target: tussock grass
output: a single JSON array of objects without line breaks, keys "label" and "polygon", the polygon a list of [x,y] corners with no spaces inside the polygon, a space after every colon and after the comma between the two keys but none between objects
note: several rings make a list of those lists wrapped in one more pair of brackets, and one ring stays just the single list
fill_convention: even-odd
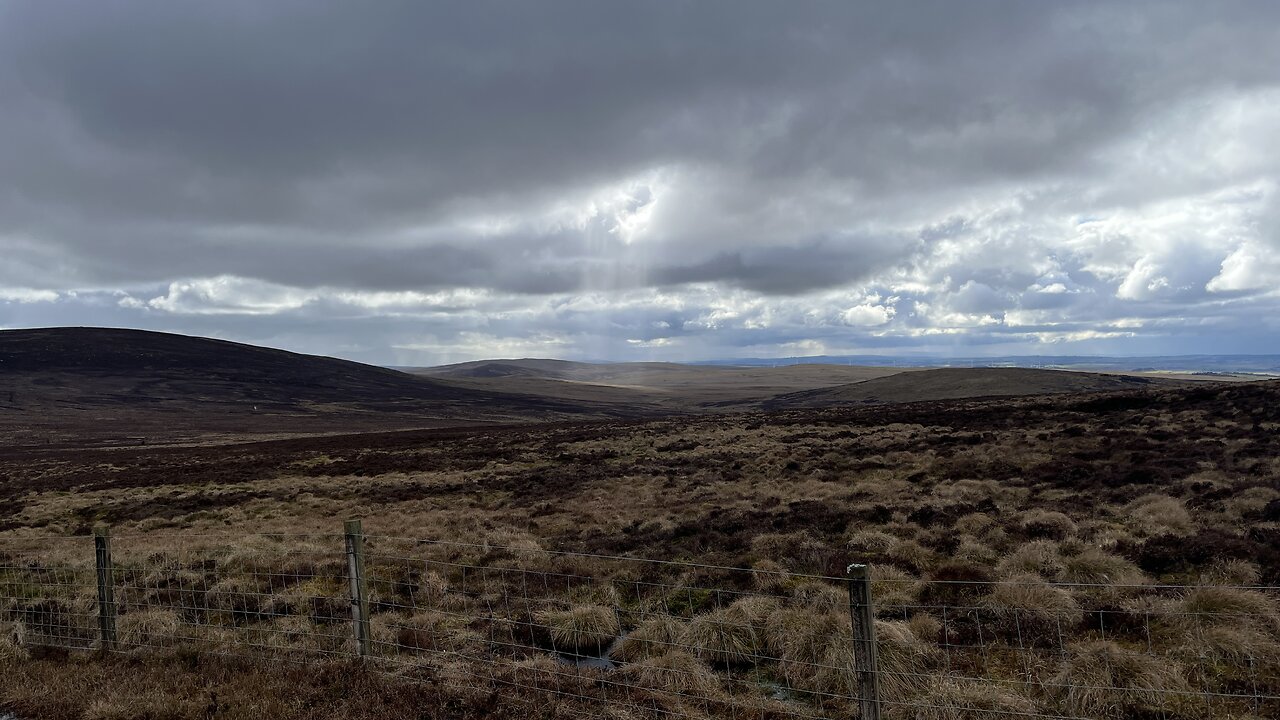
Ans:
[{"label": "tussock grass", "polygon": [[25,628],[22,622],[0,622],[0,662],[26,660],[29,655],[25,646]]},{"label": "tussock grass", "polygon": [[726,608],[697,615],[686,625],[680,639],[680,644],[693,654],[711,663],[725,665],[748,665],[756,663],[767,647],[766,628],[767,621],[778,608],[778,603],[768,598],[750,597],[738,601]]},{"label": "tussock grass", "polygon": [[1066,540],[1077,533],[1077,524],[1069,517],[1061,512],[1039,508],[1032,508],[1022,513],[1018,521],[1018,526],[1025,535],[1034,538],[1041,538],[1059,541]]},{"label": "tussock grass", "polygon": [[[1087,547],[1077,554],[1063,557],[1061,570],[1054,579],[1063,582],[1088,584],[1129,586],[1148,584],[1150,581],[1135,564],[1126,559],[1106,552],[1095,547]],[[1123,594],[1130,591],[1123,588],[1110,589],[1097,587],[1096,592],[1117,592]]]},{"label": "tussock grass", "polygon": [[651,617],[645,620],[634,630],[627,634],[612,653],[614,659],[629,663],[638,662],[647,658],[662,655],[676,648],[685,631],[686,623],[669,615],[662,614]]},{"label": "tussock grass", "polygon": [[996,564],[997,573],[1003,577],[1017,576],[1030,573],[1046,578],[1054,578],[1062,575],[1066,568],[1057,542],[1050,540],[1036,540],[1020,545]]},{"label": "tussock grass", "polygon": [[126,613],[119,616],[117,620],[118,639],[125,645],[145,648],[166,647],[182,641],[182,636],[188,634],[176,611],[161,608]]},{"label": "tussock grass", "polygon": [[534,614],[535,621],[546,627],[555,649],[562,652],[598,654],[611,643],[621,632],[620,622],[613,608],[596,605],[578,605],[565,610],[541,610]]},{"label": "tussock grass", "polygon": [[626,665],[623,671],[626,678],[641,687],[692,696],[696,699],[720,699],[723,694],[721,682],[717,674],[691,654],[678,650],[673,650]]},{"label": "tussock grass", "polygon": [[1146,494],[1132,501],[1125,506],[1123,516],[1138,537],[1151,537],[1161,535],[1185,536],[1195,532],[1195,525],[1184,503],[1181,499],[1158,494]]},{"label": "tussock grass", "polygon": [[1075,645],[1069,648],[1068,656],[1053,679],[1057,698],[1067,710],[1076,715],[1103,718],[1128,718],[1136,716],[1159,716],[1168,714],[1183,702],[1181,696],[1173,693],[1190,691],[1190,686],[1182,674],[1181,667],[1170,658],[1152,656],[1124,648],[1114,642],[1098,640]]},{"label": "tussock grass", "polygon": [[231,576],[224,578],[213,584],[205,594],[205,603],[209,609],[237,613],[261,613],[268,598],[267,590],[254,578],[238,576]]},{"label": "tussock grass", "polygon": [[993,617],[996,631],[1006,638],[1014,639],[1018,643],[1057,645],[1064,636],[1071,636],[1083,618],[1084,613],[1079,604],[1068,590],[1050,585],[1035,575],[1027,574],[1007,577],[1007,583],[994,586],[991,595],[983,599],[983,606]]},{"label": "tussock grass", "polygon": [[1018,693],[1015,688],[975,682],[962,679],[940,676],[931,679],[919,694],[913,695],[909,700],[908,717],[912,720],[1013,720],[1034,718],[1038,711],[1036,704],[1029,698]]},{"label": "tussock grass", "polygon": [[918,604],[923,584],[917,577],[895,567],[873,565],[870,569],[872,599],[877,613],[901,616],[904,607]]}]

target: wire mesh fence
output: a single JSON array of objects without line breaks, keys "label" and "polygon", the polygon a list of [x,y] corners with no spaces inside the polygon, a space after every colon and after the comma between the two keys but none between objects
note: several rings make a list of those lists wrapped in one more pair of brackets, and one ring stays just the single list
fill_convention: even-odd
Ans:
[{"label": "wire mesh fence", "polygon": [[[511,546],[371,535],[359,537],[355,563],[349,534],[320,535],[154,535],[113,537],[109,567],[115,652],[138,653],[185,647],[204,652],[301,661],[362,656],[370,669],[466,695],[504,694],[537,703],[555,702],[585,715],[610,714],[629,717],[848,718],[878,713],[885,718],[1280,718],[1280,588],[1259,586],[1051,583],[1031,574],[1004,581],[918,577],[871,568],[870,609],[856,601],[849,578],[545,550],[533,543]],[[90,649],[104,645],[93,538],[45,538],[0,543],[0,614],[9,647]],[[874,612],[875,683],[868,686],[854,623],[862,612]]]}]

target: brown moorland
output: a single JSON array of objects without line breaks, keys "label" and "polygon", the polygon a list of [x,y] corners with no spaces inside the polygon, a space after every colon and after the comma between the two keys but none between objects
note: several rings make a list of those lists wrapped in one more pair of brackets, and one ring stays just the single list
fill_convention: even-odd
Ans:
[{"label": "brown moorland", "polygon": [[[546,611],[489,626],[476,600],[452,599],[460,578],[447,572],[412,576],[415,615],[389,584],[374,626],[399,652],[428,653],[445,636],[450,653],[524,626],[531,646],[599,649],[613,633],[635,631],[622,677],[719,698],[758,657],[777,659],[754,667],[801,693],[847,693],[849,677],[820,670],[847,664],[847,620],[838,589],[800,575],[840,576],[850,559],[870,562],[882,618],[879,630],[901,697],[925,698],[911,718],[957,703],[992,717],[1030,712],[1089,717],[1134,716],[1201,717],[1206,707],[1183,708],[1173,699],[1201,688],[1228,695],[1248,686],[1263,697],[1280,694],[1280,606],[1263,588],[1280,582],[1280,382],[1263,382],[909,404],[296,438],[218,447],[77,448],[33,447],[0,449],[0,544],[41,547],[43,564],[83,562],[61,549],[99,523],[115,528],[122,558],[140,573],[168,572],[200,593],[200,619],[139,614],[123,627],[136,638],[161,638],[222,613],[240,623],[249,612],[272,633],[341,613],[341,554],[334,568],[289,566],[290,583],[232,587],[229,568],[255,568],[262,558],[310,552],[327,542],[320,534],[301,547],[290,544],[297,533],[333,534],[344,517],[363,517],[374,548],[392,559],[397,538],[465,542],[479,548],[447,556],[476,569],[513,564],[593,580],[544,599]],[[83,657],[34,652],[40,622],[92,599],[89,594],[37,606],[9,601],[10,650],[6,669],[69,689],[55,700],[6,682],[0,701],[35,717],[145,717],[137,702],[164,703],[191,674],[249,672],[182,645],[132,657],[140,689],[110,701],[126,709],[92,711],[83,692],[97,672]],[[711,603],[706,595],[652,617],[623,591],[628,583],[698,585],[696,571],[641,574],[600,558],[547,555],[550,550],[758,568],[757,585],[723,587],[763,594],[749,603]],[[970,657],[969,675],[943,672],[941,651],[974,642],[981,640],[1052,649],[1035,693],[1012,685],[1003,695],[969,677],[1012,683],[1017,669]],[[459,713],[495,711],[509,697],[438,691],[434,701]],[[1262,717],[1273,708],[1219,702],[1214,717]],[[944,622],[933,608],[972,607],[982,623]],[[518,667],[554,679],[554,661],[525,653]],[[278,717],[336,717],[301,700],[306,709],[280,710]],[[204,708],[175,702],[172,717],[203,717]],[[570,703],[538,707],[547,717],[583,711]],[[1166,583],[1191,587],[1156,596],[1140,591]],[[338,599],[333,609],[304,602],[326,594]],[[249,716],[242,698],[224,716]],[[322,691],[304,682],[290,696]],[[654,653],[666,643],[691,652]],[[244,597],[270,599],[247,609]]]}]

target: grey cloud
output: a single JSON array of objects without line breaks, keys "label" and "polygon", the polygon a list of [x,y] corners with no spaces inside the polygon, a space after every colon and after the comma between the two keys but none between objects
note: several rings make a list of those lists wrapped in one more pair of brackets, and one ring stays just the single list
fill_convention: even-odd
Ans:
[{"label": "grey cloud", "polygon": [[[681,295],[684,308],[633,309],[615,297],[613,309],[508,320],[452,307],[431,331],[437,339],[475,330],[530,337],[555,330],[644,341],[670,337],[704,350],[802,341],[904,343],[935,321],[918,306],[962,312],[1034,311],[1086,326],[1119,317],[1198,316],[1211,301],[1263,294],[1276,269],[1263,262],[1212,285],[1233,251],[1280,265],[1274,178],[1280,175],[1280,149],[1265,133],[1280,77],[1280,5],[1252,2],[1028,3],[1024,2],[794,3],[407,2],[27,3],[0,2],[0,287],[124,290],[143,300],[163,296],[170,283],[229,276],[294,288],[311,299],[278,317],[189,319],[207,329],[302,339],[319,334],[334,292],[487,290],[532,307],[544,299],[647,290]],[[152,311],[91,305],[81,301],[0,305],[0,321],[36,323],[75,307],[88,318],[183,324]],[[813,317],[839,318],[865,291],[879,293],[895,311],[886,340],[847,328],[796,324],[805,305]],[[1082,240],[1069,224],[1072,216],[1147,216],[1184,201],[1205,206],[1178,231],[1173,220]],[[711,310],[694,286],[767,306],[753,327],[721,327],[714,342],[695,323]],[[1239,98],[1252,98],[1256,126],[1221,127],[1215,117]],[[1046,272],[1069,276],[1071,293],[1032,289]],[[1230,131],[1253,157],[1217,152],[1212,142]],[[407,326],[390,320],[368,344],[392,344]],[[988,329],[968,334],[973,342],[1026,328]],[[1265,313],[1266,297],[1237,311]],[[599,197],[622,184],[624,197]]]}]

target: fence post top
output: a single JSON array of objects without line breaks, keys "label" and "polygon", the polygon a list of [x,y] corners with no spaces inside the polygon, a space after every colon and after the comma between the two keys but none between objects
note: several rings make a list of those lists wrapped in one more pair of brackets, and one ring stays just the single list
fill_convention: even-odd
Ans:
[{"label": "fence post top", "polygon": [[110,525],[98,525],[93,528],[93,535],[96,537],[110,537]]},{"label": "fence post top", "polygon": [[867,574],[868,565],[860,563],[850,563],[846,569],[846,575],[855,576],[863,576]]},{"label": "fence post top", "polygon": [[349,533],[352,532],[361,532],[362,528],[362,523],[360,519],[349,519],[344,522],[344,530]]}]

